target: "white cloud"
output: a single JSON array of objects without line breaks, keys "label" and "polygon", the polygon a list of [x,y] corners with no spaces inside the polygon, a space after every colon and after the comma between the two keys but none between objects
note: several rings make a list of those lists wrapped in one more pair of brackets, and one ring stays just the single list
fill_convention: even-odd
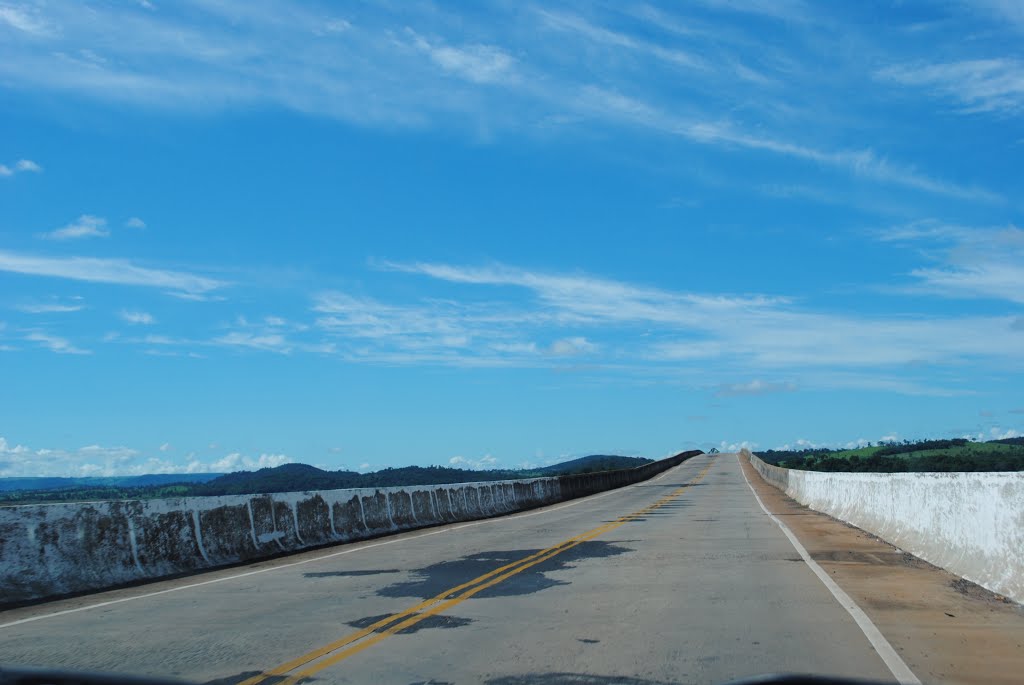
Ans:
[{"label": "white cloud", "polygon": [[[147,455],[139,450],[121,446],[110,447],[90,445],[74,449],[29,448],[23,445],[12,445],[4,438],[0,436],[0,477],[74,477],[125,476],[161,473],[198,473],[227,472],[274,467],[295,461],[285,454],[261,454],[255,457],[236,452],[208,461],[199,460],[193,452],[182,459],[175,460]],[[171,446],[166,443],[159,448],[160,453],[170,452]]]},{"label": "white cloud", "polygon": [[825,445],[801,438],[792,443],[787,443],[774,449],[782,451],[796,451],[808,449],[817,449],[825,447]]},{"label": "white cloud", "polygon": [[149,313],[142,311],[134,311],[124,310],[119,313],[120,318],[126,322],[132,324],[152,325],[156,322],[155,318]]},{"label": "white cloud", "polygon": [[1000,299],[1019,304],[1024,303],[1024,230],[1011,225],[1003,228],[972,228],[929,221],[895,227],[880,233],[880,238],[887,241],[928,246],[934,255],[937,247],[943,266],[916,268],[909,274],[920,282],[912,289],[918,293],[951,297]]},{"label": "white cloud", "polygon": [[457,47],[441,44],[432,44],[422,37],[413,33],[413,45],[428,55],[430,59],[445,71],[472,82],[480,84],[491,84],[506,81],[514,77],[514,59],[498,46],[476,44]]},{"label": "white cloud", "polygon": [[6,272],[109,284],[142,286],[160,288],[175,293],[199,297],[206,296],[210,291],[227,286],[225,282],[191,273],[142,267],[125,260],[84,257],[46,257],[0,250],[0,272]]},{"label": "white cloud", "polygon": [[460,456],[456,456],[449,459],[449,464],[455,468],[462,468],[474,470],[483,470],[496,468],[498,463],[498,459],[488,454],[478,459],[473,459]]},{"label": "white cloud", "polygon": [[840,169],[855,176],[916,189],[925,192],[968,200],[991,202],[1002,200],[999,196],[982,188],[944,181],[908,166],[891,161],[871,148],[857,150],[820,148],[790,141],[780,137],[748,132],[732,124],[695,118],[687,118],[667,113],[654,105],[607,89],[593,86],[584,86],[573,97],[577,107],[602,117],[683,138],[695,143],[749,149],[802,160]]},{"label": "white cloud", "polygon": [[693,293],[676,293],[653,287],[635,285],[581,274],[567,275],[528,271],[499,265],[487,267],[466,267],[426,263],[403,264],[387,262],[381,264],[382,268],[408,273],[419,274],[446,281],[465,284],[518,286],[534,292],[544,305],[559,310],[556,315],[547,317],[549,322],[586,323],[644,321],[686,325],[698,323],[709,317],[782,303],[786,299],[757,296],[706,295]]},{"label": "white cloud", "polygon": [[12,165],[0,164],[0,177],[9,177],[13,176],[17,173],[27,172],[34,173],[41,173],[43,169],[39,164],[31,160],[25,159],[19,159]]},{"label": "white cloud", "polygon": [[967,4],[969,8],[985,10],[1002,25],[1008,24],[1019,31],[1024,32],[1024,5],[1018,0],[974,0]]},{"label": "white cloud", "polygon": [[17,7],[6,5],[0,7],[0,24],[5,24],[17,30],[37,37],[49,35],[50,30],[46,22],[39,17],[37,11],[28,7]]},{"label": "white cloud", "polygon": [[64,303],[55,301],[49,302],[34,302],[17,305],[16,308],[22,312],[34,314],[61,313],[68,313],[80,311],[85,308],[85,305],[78,301],[71,303]]},{"label": "white cloud", "polygon": [[547,28],[575,33],[594,43],[605,45],[615,49],[622,48],[646,54],[671,65],[695,69],[705,69],[709,66],[699,57],[679,49],[667,48],[649,41],[643,40],[596,25],[577,15],[541,10],[536,10]]},{"label": "white cloud", "polygon": [[750,395],[759,395],[783,392],[794,392],[797,388],[796,384],[789,382],[769,382],[758,379],[754,379],[746,383],[729,384],[720,386],[715,395],[720,397]]},{"label": "white cloud", "polygon": [[132,217],[126,220],[124,225],[129,228],[138,229],[142,229],[146,228],[146,223],[140,218],[136,217]]},{"label": "white cloud", "polygon": [[1008,58],[997,58],[930,64],[895,65],[881,70],[876,75],[882,80],[905,86],[917,86],[931,91],[934,95],[957,101],[966,113],[995,112],[1012,115],[1024,112],[1024,62]]},{"label": "white cloud", "polygon": [[[782,297],[675,292],[584,275],[532,272],[503,266],[463,267],[440,264],[381,264],[382,268],[473,286],[516,286],[533,295],[533,299],[489,302],[488,310],[498,313],[489,330],[471,311],[449,306],[439,318],[433,308],[402,308],[402,320],[424,321],[424,326],[471,330],[473,339],[489,340],[488,349],[499,354],[506,350],[493,339],[509,321],[518,336],[531,328],[549,333],[553,330],[591,330],[606,336],[628,336],[634,349],[619,350],[633,360],[628,366],[635,369],[642,362],[698,369],[695,362],[717,357],[730,366],[751,371],[789,369],[792,380],[778,388],[761,381],[747,388],[736,382],[724,392],[779,390],[819,386],[866,387],[915,394],[934,393],[926,368],[930,365],[983,360],[1022,360],[1024,347],[1012,334],[1015,317],[874,315],[867,316],[809,311]],[[380,316],[392,306],[379,303],[375,314],[359,309],[362,325],[371,327],[381,344],[389,343],[390,322]],[[506,354],[504,358],[518,364],[538,364],[536,356],[513,359]],[[874,369],[872,374],[838,375],[844,369]],[[876,375],[886,368],[901,373],[900,379]],[[914,378],[913,368],[921,368],[920,381]],[[644,343],[647,332],[652,335],[651,343]],[[516,346],[522,353],[532,348]]]},{"label": "white cloud", "polygon": [[38,343],[39,345],[56,353],[62,354],[85,355],[91,354],[91,351],[79,348],[66,339],[61,337],[38,331],[33,331],[24,336],[25,340]]},{"label": "white cloud", "polygon": [[64,240],[93,237],[108,237],[110,233],[106,226],[107,222],[104,218],[88,215],[81,215],[77,220],[63,227],[47,233],[40,234],[40,237],[51,240]]},{"label": "white cloud", "polygon": [[257,459],[235,452],[208,464],[209,472],[232,472],[242,470],[256,470],[264,468],[272,468],[295,462],[292,458],[282,454],[261,454]]},{"label": "white cloud", "polygon": [[571,356],[594,353],[598,350],[598,346],[581,336],[558,339],[550,346],[550,353],[557,356]]},{"label": "white cloud", "polygon": [[244,347],[283,354],[290,354],[294,346],[283,336],[276,333],[260,334],[243,331],[233,331],[213,339],[213,343],[228,346]]},{"label": "white cloud", "polygon": [[740,442],[730,442],[724,440],[720,442],[719,448],[721,452],[733,453],[741,450],[742,449],[754,450],[758,447],[757,443],[744,440]]},{"label": "white cloud", "polygon": [[[732,27],[703,35],[701,43],[659,43],[657,35],[692,18],[651,22],[658,30],[611,31],[583,17],[548,11],[508,13],[498,5],[483,21],[473,12],[458,17],[429,3],[392,13],[384,6],[357,24],[303,6],[285,12],[251,3],[205,3],[186,19],[167,13],[143,13],[121,4],[87,5],[67,3],[47,8],[60,34],[24,11],[11,9],[2,20],[41,40],[16,39],[0,65],[0,80],[14,88],[80,94],[116,104],[190,111],[273,105],[301,113],[337,118],[360,125],[423,127],[434,125],[478,132],[499,129],[534,130],[540,121],[571,120],[578,125],[562,127],[569,132],[589,124],[636,126],[703,145],[761,151],[835,167],[854,175],[934,193],[975,200],[996,200],[992,192],[941,180],[874,150],[841,150],[807,140],[815,128],[845,139],[845,133],[822,126],[834,104],[807,95],[825,91],[812,76],[821,70],[798,68],[819,55],[805,53],[808,46],[832,44],[815,34],[794,42],[800,49],[769,60],[781,47],[743,35],[740,40],[722,40]],[[652,66],[684,66],[688,71],[671,100],[665,101],[666,91],[650,86]],[[766,114],[793,109],[793,100],[808,100],[815,127],[794,126]],[[765,76],[743,61],[776,63],[778,77]],[[859,72],[862,65],[841,63],[832,73]],[[795,18],[803,13],[786,5],[781,14]],[[423,26],[422,34],[396,28],[403,25]],[[742,110],[755,111],[754,122],[741,120]],[[557,41],[550,40],[551,29],[561,31]]]}]

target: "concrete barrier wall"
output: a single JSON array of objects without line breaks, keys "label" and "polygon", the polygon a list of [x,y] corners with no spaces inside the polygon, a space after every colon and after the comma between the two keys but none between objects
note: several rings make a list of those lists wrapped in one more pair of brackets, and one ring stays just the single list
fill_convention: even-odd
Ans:
[{"label": "concrete barrier wall", "polygon": [[545,505],[645,480],[701,452],[687,452],[637,468],[582,475],[507,481],[398,488],[353,489],[288,493],[0,507],[0,605],[101,589],[269,557],[330,544],[348,542],[428,526],[491,517]]},{"label": "concrete barrier wall", "polygon": [[800,503],[861,528],[920,558],[1018,602],[1024,603],[1024,472],[916,473],[833,473],[790,470],[770,465],[752,455],[750,461],[763,478]]}]

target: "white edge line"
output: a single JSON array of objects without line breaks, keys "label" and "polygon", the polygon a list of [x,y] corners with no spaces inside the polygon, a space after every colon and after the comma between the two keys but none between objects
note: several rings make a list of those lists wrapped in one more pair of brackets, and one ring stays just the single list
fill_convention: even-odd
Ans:
[{"label": "white edge line", "polygon": [[0,624],[1,629],[45,619],[52,618],[127,602],[166,594],[293,567],[354,553],[374,548],[441,534],[475,526],[545,514],[618,493],[630,488],[655,482],[663,478],[676,469],[690,461],[689,459],[653,478],[630,485],[610,490],[600,494],[581,497],[556,506],[546,507],[540,510],[489,518],[457,525],[453,525],[419,534],[406,536],[363,545],[311,558],[200,582],[183,585],[163,590],[98,603],[26,618]]},{"label": "white edge line", "polygon": [[872,621],[848,594],[812,559],[807,551],[788,527],[765,507],[761,499],[747,477],[742,464],[742,457],[737,453],[737,459],[744,479],[762,510],[770,519],[776,523],[792,544],[803,560],[830,592],[841,606],[849,613],[898,682],[908,685],[921,685],[921,681],[915,675]]}]

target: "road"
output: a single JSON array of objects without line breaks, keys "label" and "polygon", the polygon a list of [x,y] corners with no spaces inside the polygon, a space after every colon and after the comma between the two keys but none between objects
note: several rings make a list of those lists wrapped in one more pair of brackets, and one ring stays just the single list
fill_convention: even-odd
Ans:
[{"label": "road", "polygon": [[196,682],[273,684],[304,675],[326,683],[606,683],[715,683],[766,672],[808,672],[893,680],[893,674],[849,612],[844,609],[758,502],[743,475],[737,455],[698,456],[646,483],[509,517],[431,529],[181,579],[0,613],[0,663],[111,671],[177,677]]}]

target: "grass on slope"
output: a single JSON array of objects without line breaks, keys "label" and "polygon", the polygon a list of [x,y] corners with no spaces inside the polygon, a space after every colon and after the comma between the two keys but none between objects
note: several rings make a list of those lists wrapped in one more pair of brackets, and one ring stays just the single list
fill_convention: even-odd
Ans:
[{"label": "grass on slope", "polygon": [[799,451],[767,451],[757,453],[766,461],[792,469],[838,472],[966,472],[985,471],[1024,471],[1024,445],[1016,440],[977,442],[958,439],[921,441],[914,443],[890,443],[853,449],[834,450],[826,449],[815,449]]}]

